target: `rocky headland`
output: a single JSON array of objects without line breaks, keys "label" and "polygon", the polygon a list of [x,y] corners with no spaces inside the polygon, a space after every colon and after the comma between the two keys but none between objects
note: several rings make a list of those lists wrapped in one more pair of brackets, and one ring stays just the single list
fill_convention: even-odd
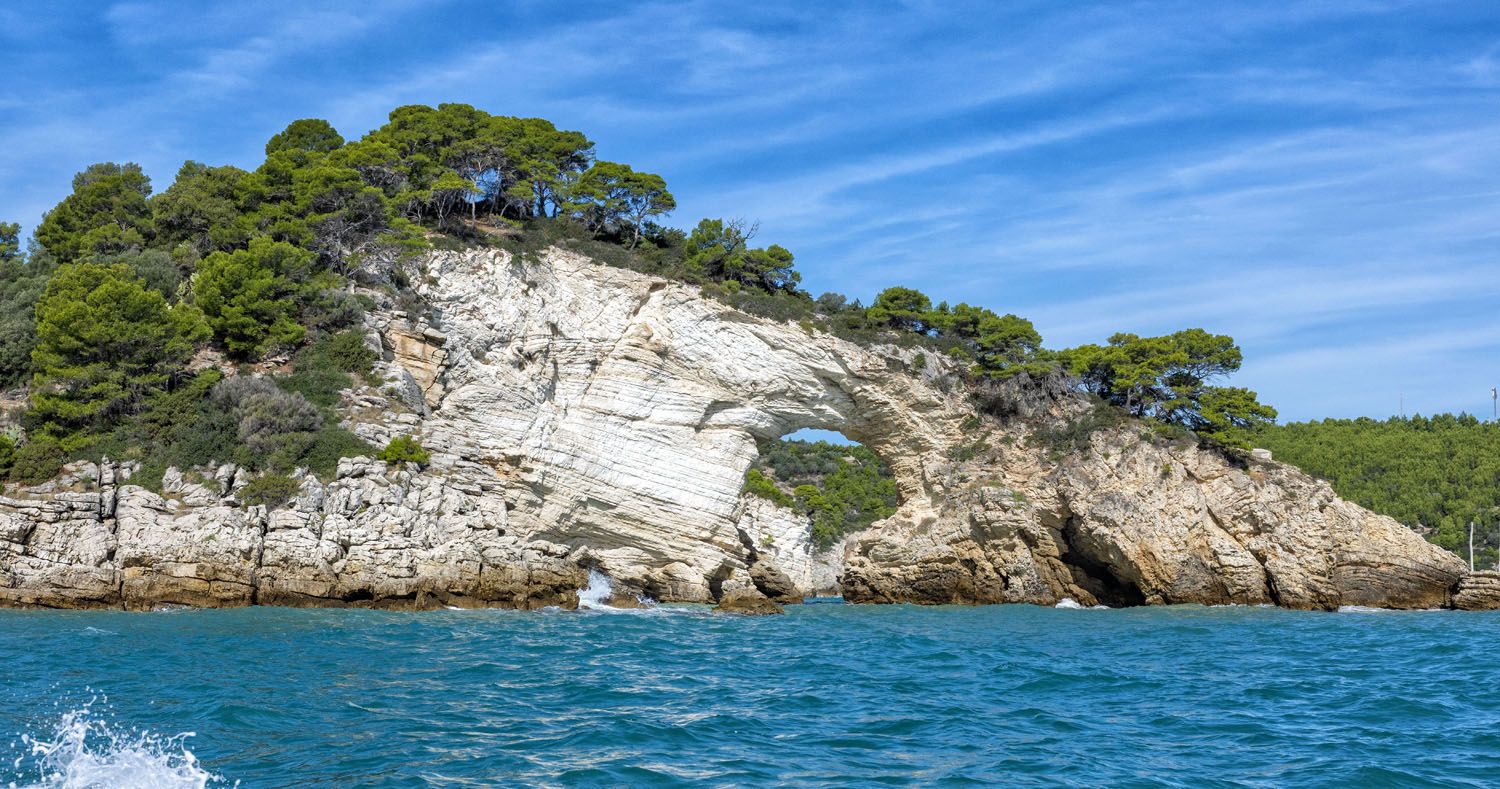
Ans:
[{"label": "rocky headland", "polygon": [[[303,473],[299,493],[283,507],[248,506],[236,496],[252,475],[232,465],[169,471],[158,494],[131,483],[132,464],[79,463],[45,486],[11,487],[0,501],[0,603],[17,606],[115,607],[283,605],[424,608],[443,606],[574,607],[592,569],[608,575],[619,590],[661,601],[718,603],[732,610],[758,611],[816,593],[840,593],[851,602],[1095,604],[1272,604],[1305,610],[1349,605],[1426,608],[1500,603],[1488,579],[1463,582],[1466,566],[1399,523],[1338,498],[1327,484],[1265,457],[1232,457],[1185,440],[1163,441],[1128,423],[1101,429],[1063,449],[1036,438],[1077,418],[1090,406],[1070,391],[1015,385],[1004,417],[978,413],[955,368],[895,346],[864,347],[805,327],[753,317],[704,296],[693,286],[600,265],[555,248],[531,260],[494,250],[434,253],[417,290],[431,308],[420,319],[387,307],[366,319],[370,345],[381,348],[380,385],[346,391],[340,410],[349,428],[377,445],[411,433],[433,454],[426,468],[352,457],[326,482]],[[741,492],[757,443],[804,427],[838,430],[887,461],[902,497],[898,512],[826,551],[815,550],[806,515]]]}]

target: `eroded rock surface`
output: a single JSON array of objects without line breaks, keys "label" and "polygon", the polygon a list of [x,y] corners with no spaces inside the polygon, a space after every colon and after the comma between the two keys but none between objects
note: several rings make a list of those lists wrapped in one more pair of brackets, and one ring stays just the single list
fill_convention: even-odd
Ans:
[{"label": "eroded rock surface", "polygon": [[768,615],[784,613],[784,609],[779,605],[753,589],[747,589],[725,594],[713,610],[717,613],[737,614],[746,615]]},{"label": "eroded rock surface", "polygon": [[[399,434],[414,434],[433,455],[424,471],[348,459],[328,484],[305,476],[301,496],[284,508],[243,507],[233,495],[247,475],[232,467],[169,475],[163,497],[143,491],[110,465],[0,499],[0,603],[61,606],[240,605],[573,605],[591,567],[609,574],[622,590],[664,601],[721,602],[730,597],[790,600],[837,589],[854,602],[1054,602],[1068,596],[1086,604],[1269,602],[1301,608],[1446,605],[1463,569],[1458,561],[1397,523],[1338,499],[1326,485],[1272,461],[1252,457],[1243,467],[1197,447],[1157,445],[1126,429],[1095,435],[1089,449],[1059,453],[1033,440],[1037,426],[1069,417],[1070,402],[1020,408],[1010,420],[980,419],[943,359],[916,366],[912,350],[861,347],[818,332],[747,316],[699,295],[696,289],[554,252],[528,262],[497,252],[434,254],[419,291],[432,310],[419,319],[391,312],[371,317],[371,344],[383,350],[378,386],[347,393],[347,425],[378,446]],[[903,500],[897,513],[824,555],[814,552],[804,516],[740,494],[759,439],[806,427],[839,430],[888,462]]]},{"label": "eroded rock surface", "polygon": [[1479,571],[1466,575],[1460,582],[1454,600],[1454,607],[1463,610],[1500,610],[1500,571]]},{"label": "eroded rock surface", "polygon": [[439,478],[362,459],[342,461],[337,478],[326,485],[307,475],[298,498],[281,508],[243,507],[233,493],[245,482],[229,468],[219,478],[191,481],[169,475],[164,497],[129,484],[119,485],[88,463],[73,467],[70,491],[28,490],[29,498],[0,498],[0,601],[16,605],[148,608],[160,605],[235,606],[255,604],[429,608],[439,606],[572,607],[586,577],[567,547],[538,541],[521,542],[506,532],[503,504],[478,489],[458,490]]},{"label": "eroded rock surface", "polygon": [[956,469],[938,517],[925,521],[893,518],[854,539],[844,575],[845,597],[865,601],[1053,603],[1068,596],[1085,605],[1272,603],[1292,608],[1332,609],[1342,605],[1424,608],[1447,605],[1464,568],[1458,558],[1427,543],[1399,523],[1339,499],[1328,485],[1285,465],[1253,460],[1242,470],[1215,453],[1187,444],[1158,446],[1122,430],[1096,434],[1090,451],[1074,454],[1053,465],[1039,450],[998,445],[990,454]]}]

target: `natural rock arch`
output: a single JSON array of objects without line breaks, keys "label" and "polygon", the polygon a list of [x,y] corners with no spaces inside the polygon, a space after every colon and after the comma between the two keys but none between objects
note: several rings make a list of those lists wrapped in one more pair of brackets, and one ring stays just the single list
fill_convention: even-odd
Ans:
[{"label": "natural rock arch", "polygon": [[457,470],[485,463],[519,485],[509,523],[520,534],[585,550],[598,563],[626,581],[673,598],[704,599],[725,561],[745,554],[736,530],[744,475],[757,455],[756,442],[805,428],[835,430],[871,448],[889,463],[906,507],[928,511],[934,486],[929,470],[961,435],[964,405],[920,377],[891,369],[909,364],[912,352],[877,353],[827,335],[753,319],[698,295],[694,289],[556,253],[543,262],[524,263],[503,254],[439,255],[432,264],[440,286],[427,293],[442,315],[446,360],[442,398],[422,429]]}]

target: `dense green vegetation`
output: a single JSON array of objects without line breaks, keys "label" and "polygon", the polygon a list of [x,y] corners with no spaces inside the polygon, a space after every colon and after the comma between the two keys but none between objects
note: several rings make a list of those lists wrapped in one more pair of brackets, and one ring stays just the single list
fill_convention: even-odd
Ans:
[{"label": "dense green vegetation", "polygon": [[1500,544],[1500,423],[1482,422],[1469,415],[1443,414],[1431,417],[1330,420],[1262,427],[1256,434],[1257,444],[1273,451],[1276,457],[1329,481],[1341,496],[1420,530],[1430,541],[1468,558],[1468,524],[1475,523],[1476,565],[1493,567]]},{"label": "dense green vegetation", "polygon": [[889,469],[875,454],[863,446],[783,439],[761,443],[758,463],[747,472],[746,490],[779,504],[806,512],[812,517],[812,538],[819,549],[828,549],[846,534],[868,527],[872,523],[893,513],[898,503],[897,491]]},{"label": "dense green vegetation", "polygon": [[420,466],[425,465],[430,461],[430,453],[414,438],[408,435],[396,436],[389,441],[387,445],[377,456],[380,460],[391,463],[413,463]]},{"label": "dense green vegetation", "polygon": [[[1243,445],[1243,432],[1273,415],[1244,390],[1207,385],[1239,366],[1233,341],[1196,330],[1158,339],[1119,335],[1107,345],[1049,352],[1029,320],[966,304],[936,304],[910,288],[887,288],[867,307],[834,292],[815,297],[801,289],[793,253],[778,245],[756,246],[757,226],[736,220],[704,219],[685,232],[658,223],[677,205],[661,176],[598,158],[588,137],[541,119],[498,116],[462,104],[398,107],[384,125],[353,141],[320,119],[299,119],[266,142],[264,160],[252,170],[187,161],[159,194],[137,164],[99,163],[76,174],[69,194],[44,216],[24,254],[16,225],[0,224],[0,386],[29,386],[23,429],[0,448],[0,466],[17,479],[43,479],[69,458],[108,456],[143,460],[148,482],[165,469],[231,461],[283,475],[298,467],[329,474],[341,455],[375,453],[333,418],[340,391],[368,373],[373,357],[361,334],[362,314],[381,298],[414,315],[426,309],[408,284],[421,274],[418,254],[433,247],[501,245],[526,258],[551,245],[571,248],[605,262],[701,285],[705,294],[750,312],[859,341],[923,346],[915,367],[927,368],[929,352],[961,360],[959,383],[977,391],[987,381],[1076,373],[1076,384],[1134,416],[1180,426],[1226,447]],[[825,487],[820,497],[802,496],[828,532],[848,511],[874,512],[872,503],[848,504]],[[230,365],[278,371],[251,384],[221,378]],[[387,449],[408,460],[421,448]]]}]

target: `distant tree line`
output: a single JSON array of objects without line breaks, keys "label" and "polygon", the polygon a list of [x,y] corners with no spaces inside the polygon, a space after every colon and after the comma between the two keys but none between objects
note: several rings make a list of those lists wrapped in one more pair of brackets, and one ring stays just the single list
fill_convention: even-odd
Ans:
[{"label": "distant tree line", "polygon": [[1476,564],[1494,568],[1496,547],[1500,547],[1500,423],[1482,422],[1469,414],[1440,414],[1432,417],[1335,419],[1261,427],[1255,437],[1258,444],[1273,451],[1275,457],[1329,481],[1339,495],[1421,531],[1430,541],[1468,558],[1468,524],[1476,523]]}]

